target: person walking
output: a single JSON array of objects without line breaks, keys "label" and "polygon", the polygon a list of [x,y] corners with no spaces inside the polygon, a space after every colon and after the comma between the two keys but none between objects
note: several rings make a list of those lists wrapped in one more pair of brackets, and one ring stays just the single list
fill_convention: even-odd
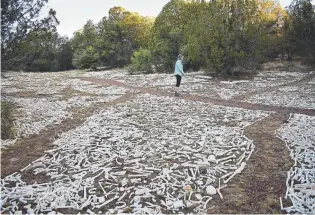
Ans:
[{"label": "person walking", "polygon": [[176,85],[174,89],[175,93],[175,96],[178,97],[179,95],[179,89],[181,82],[182,76],[186,75],[185,74],[183,70],[183,66],[182,61],[184,58],[184,57],[181,53],[180,55],[179,53],[178,58],[175,64],[175,69],[174,74],[176,78]]}]

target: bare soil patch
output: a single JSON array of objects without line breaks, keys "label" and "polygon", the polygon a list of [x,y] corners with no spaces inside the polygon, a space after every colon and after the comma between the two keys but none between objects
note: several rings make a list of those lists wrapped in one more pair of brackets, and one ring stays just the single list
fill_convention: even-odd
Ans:
[{"label": "bare soil patch", "polygon": [[69,99],[75,95],[86,96],[98,96],[95,94],[93,94],[79,91],[74,89],[70,86],[66,87],[66,88],[62,90],[60,94],[62,95],[62,100],[66,100]]},{"label": "bare soil patch", "polygon": [[[215,206],[207,212],[212,213],[218,213],[231,214],[240,213],[245,214],[258,213],[262,214],[281,213],[280,202],[279,198],[283,196],[286,190],[286,182],[287,172],[294,163],[291,159],[289,152],[286,148],[285,143],[275,136],[275,132],[288,118],[287,114],[277,113],[253,124],[245,129],[245,135],[254,141],[255,146],[255,150],[250,160],[247,164],[245,170],[235,178],[229,186],[221,191],[225,199],[215,198],[214,199]],[[287,203],[283,200],[284,204]]]}]

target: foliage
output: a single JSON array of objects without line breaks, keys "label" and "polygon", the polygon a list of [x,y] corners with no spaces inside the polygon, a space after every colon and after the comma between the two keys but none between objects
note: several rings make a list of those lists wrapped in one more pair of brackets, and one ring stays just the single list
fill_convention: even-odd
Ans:
[{"label": "foliage", "polygon": [[97,33],[96,28],[92,21],[93,20],[88,20],[88,22],[86,23],[81,31],[77,31],[71,41],[72,46],[74,51],[73,60],[73,64],[76,68],[85,69],[92,68],[96,68],[97,64],[98,64],[99,54],[97,51],[96,45],[97,37]]},{"label": "foliage", "polygon": [[90,46],[86,48],[88,49],[84,49],[79,52],[77,50],[74,54],[73,61],[73,65],[77,68],[86,69],[91,68],[95,69],[97,65],[98,60],[98,56],[95,50],[92,46]]},{"label": "foliage", "polygon": [[46,72],[53,71],[57,71],[68,70],[73,68],[72,63],[72,50],[69,41],[69,39],[65,37],[61,37],[56,33],[49,31],[35,31],[29,33],[27,37],[22,41],[17,44],[16,48],[16,52],[23,53],[23,59],[16,63],[11,65],[10,68],[14,70],[33,71]]},{"label": "foliage", "polygon": [[229,1],[199,2],[192,2],[186,5],[185,40],[187,44],[187,57],[193,63],[204,67],[209,71],[213,70],[217,73],[225,73],[232,74],[236,68],[253,68],[258,64],[263,61],[268,52],[268,48],[265,44],[271,44],[277,32],[275,28],[282,14],[278,11],[280,7],[271,1],[245,1],[237,0]]},{"label": "foliage", "polygon": [[183,33],[183,18],[185,2],[184,0],[172,0],[164,6],[161,12],[156,19],[152,31],[152,42],[151,49],[153,54],[154,60],[154,64],[159,72],[164,71],[172,71],[173,69],[174,61],[182,48],[184,36]]},{"label": "foliage", "polygon": [[310,62],[315,64],[315,7],[310,0],[294,0],[291,4],[287,10],[288,17],[285,21],[283,32],[283,47],[287,54],[290,60],[294,54],[301,56]]},{"label": "foliage", "polygon": [[59,23],[55,16],[56,12],[53,10],[51,8],[47,17],[39,20],[40,11],[49,0],[2,0],[1,3],[1,63],[2,71],[7,71],[13,65],[21,64],[21,62],[25,57],[25,52],[20,52],[18,48],[22,42],[26,40],[30,33],[35,31],[39,31],[55,30],[55,26]]},{"label": "foliage", "polygon": [[191,68],[195,70],[202,68],[209,72],[233,75],[234,71],[255,69],[257,65],[267,60],[286,55],[290,59],[294,56],[301,56],[311,62],[315,62],[315,22],[314,7],[309,0],[294,0],[288,9],[284,11],[276,0],[218,0],[214,1],[196,0],[170,0],[156,18],[144,17],[137,13],[128,11],[121,7],[114,7],[109,10],[108,15],[103,17],[98,23],[93,23],[91,19],[69,39],[65,37],[60,37],[55,31],[56,20],[55,13],[52,9],[48,17],[41,20],[37,19],[39,12],[48,0],[29,0],[25,1],[17,0],[13,1],[3,0],[2,5],[3,11],[2,16],[3,36],[2,51],[2,66],[5,70],[46,71],[68,70],[74,67],[84,69],[108,66],[113,67],[123,67],[129,65],[130,72],[172,72],[178,53],[185,55],[184,70]]},{"label": "foliage", "polygon": [[143,17],[138,14],[127,11],[121,7],[114,7],[109,10],[109,17],[103,17],[99,23],[95,24],[91,21],[88,21],[84,26],[82,30],[77,31],[72,39],[72,46],[75,51],[73,63],[76,67],[83,68],[89,68],[97,66],[125,66],[129,64],[134,51],[139,49],[148,47],[151,35],[150,32],[154,19],[147,17]]},{"label": "foliage", "polygon": [[1,102],[1,139],[14,139],[15,137],[15,133],[13,121],[14,121],[14,115],[13,117],[14,110],[14,106],[12,103],[6,102]]},{"label": "foliage", "polygon": [[139,72],[152,73],[153,71],[152,58],[152,54],[150,50],[146,49],[141,49],[139,50],[134,52],[133,56],[131,60],[132,63],[129,68],[129,72],[132,73]]}]

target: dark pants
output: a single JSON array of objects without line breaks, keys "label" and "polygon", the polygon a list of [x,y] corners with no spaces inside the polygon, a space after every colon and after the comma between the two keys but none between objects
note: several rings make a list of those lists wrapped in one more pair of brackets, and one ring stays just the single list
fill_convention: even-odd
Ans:
[{"label": "dark pants", "polygon": [[176,77],[176,87],[179,87],[181,82],[181,78],[183,78],[179,75],[175,75]]}]

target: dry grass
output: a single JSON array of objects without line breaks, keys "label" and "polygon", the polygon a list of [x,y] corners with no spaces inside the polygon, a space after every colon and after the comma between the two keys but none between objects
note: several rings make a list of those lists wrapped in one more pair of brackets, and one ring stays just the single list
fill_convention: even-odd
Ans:
[{"label": "dry grass", "polygon": [[76,95],[85,96],[98,96],[95,94],[93,94],[79,91],[74,89],[69,85],[70,86],[68,86],[59,93],[62,95],[62,100],[67,100]]},{"label": "dry grass", "polygon": [[313,66],[304,64],[300,61],[289,61],[278,59],[276,59],[276,60],[265,63],[262,65],[262,69],[267,70],[271,70],[290,71],[300,71],[298,72],[304,71],[308,71],[313,68],[311,67]]},{"label": "dry grass", "polygon": [[14,117],[15,107],[13,103],[9,102],[1,102],[1,139],[14,139],[16,134],[16,132],[14,128],[14,123],[13,125]]},{"label": "dry grass", "polygon": [[37,92],[33,91],[19,91],[21,92],[10,93],[6,93],[6,96],[9,96],[19,98],[32,98],[45,97],[48,95],[39,95],[35,93]]}]

